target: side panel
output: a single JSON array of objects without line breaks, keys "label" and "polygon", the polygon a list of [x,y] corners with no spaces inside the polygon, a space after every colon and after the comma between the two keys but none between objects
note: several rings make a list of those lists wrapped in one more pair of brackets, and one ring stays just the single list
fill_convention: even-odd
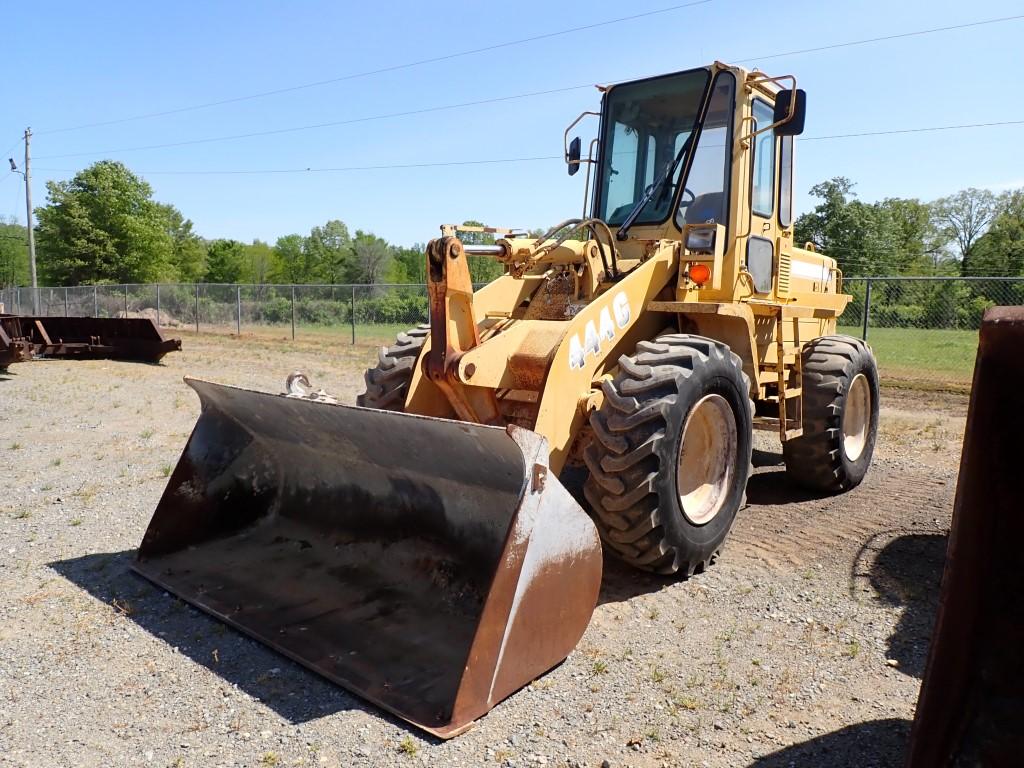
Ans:
[{"label": "side panel", "polygon": [[566,460],[573,441],[583,425],[586,415],[583,405],[590,396],[594,381],[616,365],[619,355],[630,353],[639,341],[651,338],[672,322],[664,314],[647,311],[647,306],[676,275],[678,261],[674,247],[665,249],[639,266],[625,278],[577,314],[554,354],[541,397],[535,431],[548,438],[551,449],[551,471],[558,475]]}]

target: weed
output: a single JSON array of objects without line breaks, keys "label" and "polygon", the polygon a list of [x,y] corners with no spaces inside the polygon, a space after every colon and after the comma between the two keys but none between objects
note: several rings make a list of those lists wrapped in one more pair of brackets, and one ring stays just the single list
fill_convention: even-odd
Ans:
[{"label": "weed", "polygon": [[608,673],[608,666],[606,662],[598,660],[594,662],[592,669],[592,675],[595,676]]},{"label": "weed", "polygon": [[514,753],[510,750],[506,749],[499,749],[494,752],[494,757],[495,762],[499,763],[503,763],[507,761],[512,757]]},{"label": "weed", "polygon": [[144,429],[140,434],[140,438],[146,440],[153,436],[154,433],[152,429]]},{"label": "weed", "polygon": [[51,461],[51,466],[57,467],[61,465],[62,463],[62,458],[58,457]]},{"label": "weed", "polygon": [[21,443],[17,442],[14,442],[9,445],[10,450],[14,451],[15,450],[19,450],[23,447]]},{"label": "weed", "polygon": [[660,683],[664,681],[667,676],[665,672],[659,667],[656,666],[651,669],[651,677],[652,681],[656,683]]},{"label": "weed", "polygon": [[75,527],[80,526],[83,522],[84,521],[80,518],[73,518],[73,519],[69,521],[69,525],[73,527]]},{"label": "weed", "polygon": [[268,750],[260,759],[260,764],[266,766],[276,766],[280,764],[280,757],[275,753]]},{"label": "weed", "polygon": [[845,650],[845,654],[850,658],[855,658],[859,655],[860,649],[860,645],[858,640],[855,639],[850,641],[847,645]]},{"label": "weed", "polygon": [[401,753],[411,757],[416,755],[418,751],[418,747],[417,746],[410,736],[406,735],[400,743],[398,748]]},{"label": "weed", "polygon": [[659,617],[660,613],[656,607],[652,607],[648,614],[648,618],[653,621]]},{"label": "weed", "polygon": [[656,729],[650,729],[645,735],[648,740],[654,742],[660,742],[661,739],[660,734]]},{"label": "weed", "polygon": [[172,473],[173,467],[171,463],[166,463],[161,466],[161,472],[163,477],[167,477]]},{"label": "weed", "polygon": [[31,517],[31,511],[26,509],[21,509],[13,515],[13,519],[26,519]]}]

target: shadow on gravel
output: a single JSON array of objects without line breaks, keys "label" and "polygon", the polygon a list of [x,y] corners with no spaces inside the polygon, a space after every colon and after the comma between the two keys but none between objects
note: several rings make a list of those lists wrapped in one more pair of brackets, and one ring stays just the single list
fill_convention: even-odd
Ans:
[{"label": "shadow on gravel", "polygon": [[637,569],[624,563],[614,556],[606,552],[604,558],[602,583],[597,605],[627,601],[639,595],[658,592],[681,579],[677,576],[661,576]]},{"label": "shadow on gravel", "polygon": [[168,594],[129,570],[134,550],[95,554],[48,564],[52,569],[105,604],[112,605],[141,627],[173,648],[272,709],[293,725],[348,710],[363,710],[388,719],[402,727],[408,726],[348,694],[344,690],[257,642]]},{"label": "shadow on gravel", "polygon": [[[793,482],[786,473],[783,465],[781,468],[758,471],[751,475],[747,485],[747,503],[753,505],[774,505],[808,501],[816,499],[826,498],[829,494],[817,493],[806,489]],[[754,467],[774,466],[774,464],[758,464],[755,458]]]},{"label": "shadow on gravel", "polygon": [[[904,608],[899,621],[888,641],[887,657],[897,661],[899,671],[920,679],[923,674],[938,603],[941,578],[946,554],[947,536],[940,534],[906,534],[893,539],[878,552],[870,566],[869,579],[880,600],[892,606]],[[854,564],[854,578],[856,578],[857,563],[864,559],[859,555]],[[861,549],[862,554],[870,547],[870,540]]]},{"label": "shadow on gravel", "polygon": [[750,768],[858,768],[868,766],[881,768],[891,766],[895,768],[903,765],[903,754],[911,723],[907,720],[893,718],[859,723],[784,749],[763,757],[752,763]]}]

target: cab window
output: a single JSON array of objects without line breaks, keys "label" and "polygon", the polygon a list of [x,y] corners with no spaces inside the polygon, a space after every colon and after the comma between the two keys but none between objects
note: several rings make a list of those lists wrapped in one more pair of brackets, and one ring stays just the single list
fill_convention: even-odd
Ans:
[{"label": "cab window", "polygon": [[[773,131],[769,130],[754,136],[752,190],[751,197],[753,214],[767,218],[773,214],[775,167],[775,137]],[[772,124],[774,109],[766,102],[756,99],[753,103],[753,115],[756,131]]]}]

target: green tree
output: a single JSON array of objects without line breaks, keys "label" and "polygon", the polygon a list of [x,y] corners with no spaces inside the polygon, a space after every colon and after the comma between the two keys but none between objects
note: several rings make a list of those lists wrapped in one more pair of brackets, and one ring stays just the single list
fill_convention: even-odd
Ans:
[{"label": "green tree", "polygon": [[999,198],[1000,213],[996,216],[987,232],[977,241],[972,252],[972,268],[976,274],[991,275],[1019,276],[1024,275],[1024,189],[1018,189],[1006,193]]},{"label": "green tree", "polygon": [[158,204],[166,218],[168,231],[172,240],[171,264],[173,269],[173,278],[183,282],[198,282],[206,272],[206,263],[207,247],[203,240],[193,231],[193,222],[185,217],[174,206],[166,204]]},{"label": "green tree", "polygon": [[255,285],[263,285],[270,281],[276,269],[276,262],[274,250],[269,244],[255,239],[251,244],[241,246],[243,254],[240,281]]},{"label": "green tree", "polygon": [[975,247],[999,212],[999,203],[994,193],[988,190],[969,188],[932,202],[932,215],[936,228],[955,249],[955,253],[959,259],[963,275],[972,275],[978,273],[972,261]]},{"label": "green tree", "polygon": [[310,274],[304,250],[305,238],[298,234],[291,234],[278,238],[273,249],[274,259],[274,269],[272,273],[273,282],[292,284],[311,282],[313,278]]},{"label": "green tree", "polygon": [[0,288],[24,285],[29,282],[29,272],[26,228],[16,222],[13,218],[7,219],[0,218]]},{"label": "green tree", "polygon": [[393,258],[393,249],[385,240],[374,235],[357,230],[356,234],[351,243],[351,258],[354,269],[353,277],[355,282],[372,284],[383,282]]},{"label": "green tree", "polygon": [[855,199],[854,183],[844,177],[837,177],[813,186],[810,194],[823,200],[811,212],[801,215],[795,223],[795,238],[797,242],[812,241],[821,252],[836,258],[845,275],[895,274],[900,260],[903,256],[900,252],[901,238],[894,221],[893,204],[867,204]]},{"label": "green tree", "polygon": [[165,208],[153,200],[151,186],[119,162],[105,160],[98,162],[76,174],[70,181],[47,181],[48,204],[35,210],[38,221],[38,264],[42,282],[60,285],[69,285],[96,282],[152,282],[172,276],[173,243]]},{"label": "green tree", "polygon": [[245,246],[240,242],[233,240],[217,240],[209,244],[207,252],[207,267],[203,282],[212,283],[234,283],[239,282],[242,275],[244,266]]},{"label": "green tree", "polygon": [[392,272],[391,281],[406,283],[426,283],[425,244],[418,243],[410,247],[395,247],[393,251]]},{"label": "green tree", "polygon": [[304,248],[311,280],[320,280],[327,283],[343,283],[349,281],[355,268],[352,259],[352,239],[346,225],[341,220],[330,220],[321,227],[314,227],[305,241]]}]

